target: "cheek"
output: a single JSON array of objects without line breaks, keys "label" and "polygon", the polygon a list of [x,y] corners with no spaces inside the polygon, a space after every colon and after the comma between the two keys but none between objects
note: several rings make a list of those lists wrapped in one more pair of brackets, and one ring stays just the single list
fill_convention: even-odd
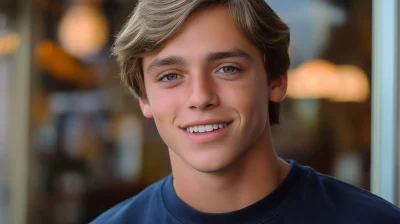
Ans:
[{"label": "cheek", "polygon": [[268,87],[263,80],[257,80],[253,79],[241,84],[236,86],[230,91],[231,97],[226,98],[229,100],[229,104],[232,105],[240,117],[241,122],[241,126],[246,130],[252,129],[254,133],[255,132],[262,132],[268,119]]},{"label": "cheek", "polygon": [[266,116],[268,111],[268,102],[267,91],[260,91],[255,88],[248,88],[248,89],[241,91],[236,90],[238,94],[235,100],[238,107],[240,113],[248,119],[251,118],[258,118]]},{"label": "cheek", "polygon": [[160,89],[152,89],[151,92],[148,96],[149,101],[151,110],[155,121],[158,126],[162,125],[164,123],[169,123],[173,122],[176,116],[178,109],[178,99],[172,92]]},{"label": "cheek", "polygon": [[179,115],[180,103],[180,98],[177,96],[171,91],[162,90],[158,89],[157,91],[152,91],[152,93],[149,97],[150,106],[153,114],[153,118],[160,136],[168,147],[174,147],[176,143],[176,131],[179,130],[175,128],[175,122]]},{"label": "cheek", "polygon": [[256,74],[252,74],[248,79],[243,82],[238,83],[229,89],[229,93],[227,98],[230,102],[232,104],[237,106],[237,109],[243,112],[247,115],[253,115],[267,112],[268,100],[268,87],[266,83],[266,79]]}]

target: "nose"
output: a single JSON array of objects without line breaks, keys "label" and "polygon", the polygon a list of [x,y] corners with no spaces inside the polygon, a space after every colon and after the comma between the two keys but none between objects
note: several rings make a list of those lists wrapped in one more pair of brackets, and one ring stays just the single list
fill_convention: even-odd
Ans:
[{"label": "nose", "polygon": [[219,100],[218,96],[216,92],[216,86],[212,78],[205,75],[201,74],[200,75],[192,76],[190,83],[188,87],[188,108],[192,110],[196,110],[201,111],[208,110],[213,108],[219,104]]}]

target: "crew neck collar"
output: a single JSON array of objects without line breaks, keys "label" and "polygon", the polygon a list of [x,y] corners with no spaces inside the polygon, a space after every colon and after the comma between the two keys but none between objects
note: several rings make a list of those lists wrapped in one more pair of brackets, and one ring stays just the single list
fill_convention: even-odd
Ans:
[{"label": "crew neck collar", "polygon": [[288,160],[287,162],[292,166],[287,176],[275,190],[259,201],[242,209],[226,213],[217,213],[217,214],[201,212],[191,207],[179,198],[174,189],[173,184],[173,175],[171,174],[165,181],[161,191],[161,196],[165,207],[172,216],[179,222],[187,224],[205,223],[209,224],[232,223],[243,223],[252,224],[264,222],[271,218],[281,211],[286,203],[287,203],[293,198],[295,190],[301,187],[311,170],[303,167],[294,161]]}]

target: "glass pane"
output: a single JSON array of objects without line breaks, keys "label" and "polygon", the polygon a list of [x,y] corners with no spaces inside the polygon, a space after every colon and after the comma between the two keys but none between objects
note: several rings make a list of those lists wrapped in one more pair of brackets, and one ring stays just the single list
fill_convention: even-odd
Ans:
[{"label": "glass pane", "polygon": [[273,128],[277,151],[285,158],[293,158],[303,164],[310,165],[318,171],[338,178],[349,183],[368,190],[370,189],[370,166],[371,100],[370,93],[371,71],[372,5],[371,1],[320,1],[266,0],[289,25],[292,33],[291,55],[292,65],[289,77],[288,98],[284,101],[282,111],[281,124]]},{"label": "glass pane", "polygon": [[[86,223],[115,204],[138,193],[145,187],[170,173],[168,153],[153,122],[143,118],[137,102],[130,92],[122,87],[118,77],[118,66],[110,53],[113,37],[120,29],[135,5],[134,1],[113,1],[109,0],[83,4],[78,1],[35,1],[34,61],[32,107],[32,132],[33,162],[37,167],[37,171],[31,173],[35,187],[29,198],[33,198],[29,211],[32,217],[32,223]],[[292,45],[290,50],[292,61],[288,96],[282,106],[281,123],[273,127],[276,149],[281,156],[313,167],[318,171],[335,176],[347,182],[369,190],[371,113],[370,87],[371,77],[371,1],[360,0],[346,1],[266,0],[290,26],[292,31]]]},{"label": "glass pane", "polygon": [[11,116],[9,112],[9,108],[13,99],[10,93],[10,86],[12,82],[14,69],[15,52],[19,44],[19,37],[15,30],[14,23],[15,18],[14,11],[14,5],[7,3],[1,3],[0,6],[0,223],[8,223],[9,218],[9,208],[10,204],[9,197],[10,185],[9,187],[8,159],[10,155],[9,146],[10,142],[8,141],[9,135],[9,129],[10,125],[9,121]]},{"label": "glass pane", "polygon": [[33,159],[38,171],[32,174],[34,180],[40,180],[31,196],[40,200],[33,200],[30,212],[35,223],[87,223],[104,211],[119,202],[137,193],[146,186],[167,175],[170,171],[167,151],[152,121],[145,120],[141,114],[138,103],[131,93],[122,87],[118,75],[119,70],[114,58],[110,57],[110,50],[114,36],[123,24],[135,5],[135,1],[97,1],[83,3],[79,1],[35,1],[34,64],[34,87],[32,99],[32,119]]}]

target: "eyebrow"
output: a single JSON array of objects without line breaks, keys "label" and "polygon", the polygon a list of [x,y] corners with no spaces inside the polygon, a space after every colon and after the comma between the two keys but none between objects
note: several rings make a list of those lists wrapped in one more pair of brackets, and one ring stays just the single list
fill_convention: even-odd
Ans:
[{"label": "eyebrow", "polygon": [[210,53],[207,57],[207,60],[210,61],[218,60],[228,58],[243,58],[249,61],[253,60],[252,59],[246,52],[240,49],[236,48],[233,49],[229,51],[221,52]]},{"label": "eyebrow", "polygon": [[150,63],[150,64],[147,69],[148,73],[149,72],[158,67],[174,65],[178,65],[182,66],[185,65],[185,62],[183,58],[178,56],[170,56],[165,58],[159,59],[157,59]]},{"label": "eyebrow", "polygon": [[[236,48],[233,49],[228,51],[218,52],[214,52],[207,55],[207,61],[212,61],[224,59],[229,58],[244,58],[245,60],[252,61],[252,58],[244,51],[240,49]],[[160,67],[174,65],[184,66],[186,64],[184,59],[182,57],[176,56],[167,56],[169,57],[158,59],[156,59],[152,62],[150,64],[147,69],[147,72],[150,73],[150,72],[158,67]]]}]

